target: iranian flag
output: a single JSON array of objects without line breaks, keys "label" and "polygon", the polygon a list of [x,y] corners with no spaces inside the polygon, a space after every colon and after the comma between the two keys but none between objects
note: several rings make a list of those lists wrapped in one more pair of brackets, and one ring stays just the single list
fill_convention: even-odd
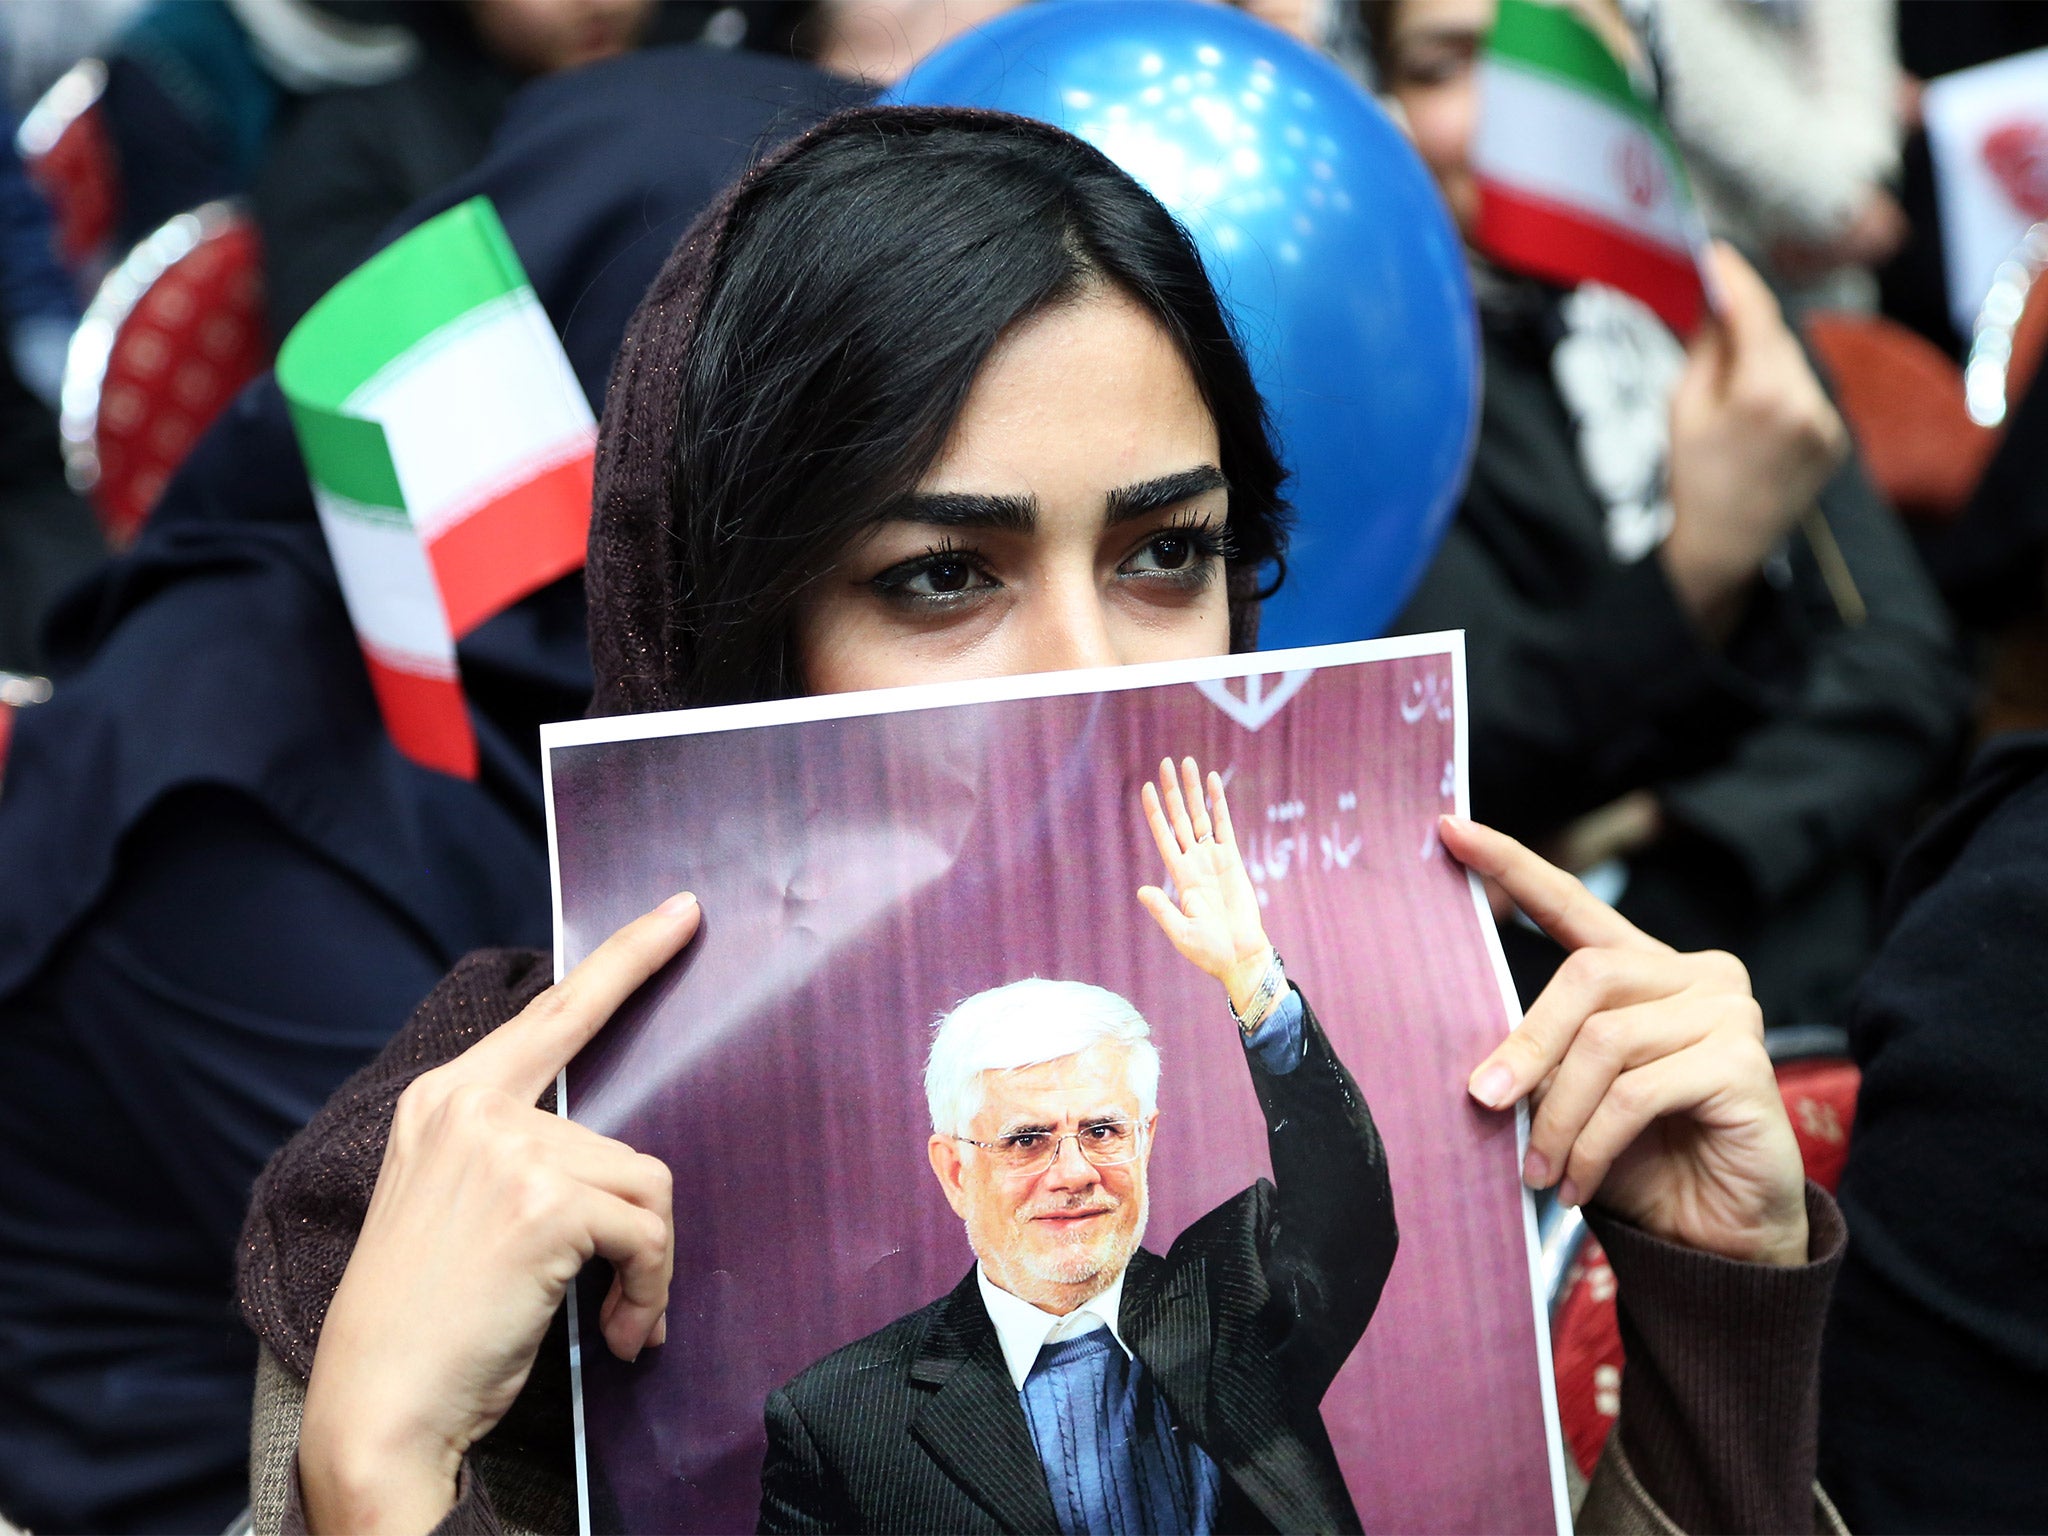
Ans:
[{"label": "iranian flag", "polygon": [[1564,284],[1597,281],[1641,299],[1681,337],[1689,335],[1709,305],[1702,265],[1706,238],[1675,144],[1655,104],[1638,92],[1624,67],[1590,28],[1566,7],[1537,0],[1502,0],[1479,66],[1480,103],[1473,158],[1480,196],[1476,245],[1503,266]]},{"label": "iranian flag", "polygon": [[431,219],[371,258],[321,299],[284,341],[275,370],[293,417],[326,539],[384,719],[398,749],[418,763],[459,776],[475,778],[478,753],[456,669],[455,642],[519,598],[583,565],[590,513],[595,435],[591,409],[489,200],[478,197]]}]

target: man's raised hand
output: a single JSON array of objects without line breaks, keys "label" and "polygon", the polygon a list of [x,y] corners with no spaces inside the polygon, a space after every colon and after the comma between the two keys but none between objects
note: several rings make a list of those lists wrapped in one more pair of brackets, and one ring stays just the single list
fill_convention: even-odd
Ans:
[{"label": "man's raised hand", "polygon": [[1568,1205],[1597,1199],[1600,1206],[1667,1240],[1740,1260],[1785,1264],[1807,1262],[1808,1238],[1801,1157],[1763,1043],[1763,1022],[1741,962],[1722,953],[1682,954],[1643,933],[1569,876],[1497,830],[1447,816],[1440,822],[1444,844],[1468,868],[1495,882],[1538,926],[1571,952],[1519,1025],[1471,1074],[1469,1092],[1489,1108],[1506,1109],[1527,1098],[1533,1107],[1524,1178],[1534,1188],[1556,1185]]},{"label": "man's raised hand", "polygon": [[1194,758],[1186,757],[1177,771],[1170,758],[1161,761],[1157,787],[1148,781],[1141,789],[1141,807],[1178,899],[1170,899],[1159,885],[1140,888],[1139,899],[1182,955],[1223,984],[1240,1013],[1250,1006],[1271,955],[1255,891],[1240,855],[1220,774],[1209,773],[1205,803],[1202,776]]}]

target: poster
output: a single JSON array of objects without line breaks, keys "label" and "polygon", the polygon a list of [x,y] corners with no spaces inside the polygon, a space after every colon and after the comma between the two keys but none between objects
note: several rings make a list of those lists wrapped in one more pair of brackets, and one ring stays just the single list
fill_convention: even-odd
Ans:
[{"label": "poster", "polygon": [[564,1072],[559,1100],[572,1118],[666,1161],[675,1173],[677,1253],[666,1344],[629,1365],[613,1359],[592,1327],[573,1353],[584,1529],[681,1532],[753,1530],[760,1508],[769,1396],[823,1359],[971,1283],[974,1255],[934,1176],[923,1076],[934,1022],[966,997],[1030,976],[1078,980],[1118,993],[1148,1020],[1161,1057],[1144,1245],[1151,1254],[1270,1175],[1268,1124],[1221,988],[1178,954],[1135,895],[1163,874],[1138,796],[1165,756],[1221,772],[1261,920],[1383,1138],[1400,1243],[1375,1310],[1321,1402],[1321,1415],[1355,1511],[1368,1531],[1548,1531],[1569,1529],[1530,1202],[1518,1183],[1521,1127],[1469,1100],[1466,1076],[1517,1016],[1484,896],[1438,844],[1436,817],[1466,806],[1463,639],[1444,635],[573,723],[544,730],[560,974],[620,925],[680,889],[698,893],[705,917],[696,939]]}]

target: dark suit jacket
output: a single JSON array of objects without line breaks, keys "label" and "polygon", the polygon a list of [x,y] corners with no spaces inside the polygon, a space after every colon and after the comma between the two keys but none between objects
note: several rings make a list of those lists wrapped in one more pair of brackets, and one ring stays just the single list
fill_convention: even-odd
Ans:
[{"label": "dark suit jacket", "polygon": [[[1262,1179],[1188,1227],[1163,1259],[1142,1249],[1130,1263],[1121,1305],[1120,1333],[1160,1386],[1178,1427],[1202,1445],[1224,1473],[1219,1530],[1357,1531],[1360,1527],[1321,1418],[1319,1402],[1371,1319],[1394,1256],[1397,1237],[1384,1150],[1359,1089],[1305,1009],[1305,1056],[1294,1072],[1276,1077],[1247,1056],[1264,1115],[1275,1182]],[[762,1531],[1043,1532],[1057,1529],[1047,1481],[972,1270],[951,1294],[830,1355],[769,1397],[760,1527]]]}]

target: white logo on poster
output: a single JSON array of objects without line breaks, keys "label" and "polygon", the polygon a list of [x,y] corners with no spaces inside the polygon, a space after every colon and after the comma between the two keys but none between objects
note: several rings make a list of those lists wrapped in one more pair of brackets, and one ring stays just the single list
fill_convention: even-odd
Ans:
[{"label": "white logo on poster", "polygon": [[1242,679],[1244,692],[1242,696],[1232,692],[1227,679],[1198,680],[1194,686],[1229,717],[1249,731],[1256,732],[1272,719],[1315,673],[1313,668],[1277,674],[1277,681],[1269,690],[1267,686],[1271,674],[1246,676]]},{"label": "white logo on poster", "polygon": [[1453,718],[1454,688],[1449,678],[1433,673],[1410,681],[1407,697],[1398,705],[1403,722],[1413,725],[1432,713],[1437,720],[1447,722]]}]

